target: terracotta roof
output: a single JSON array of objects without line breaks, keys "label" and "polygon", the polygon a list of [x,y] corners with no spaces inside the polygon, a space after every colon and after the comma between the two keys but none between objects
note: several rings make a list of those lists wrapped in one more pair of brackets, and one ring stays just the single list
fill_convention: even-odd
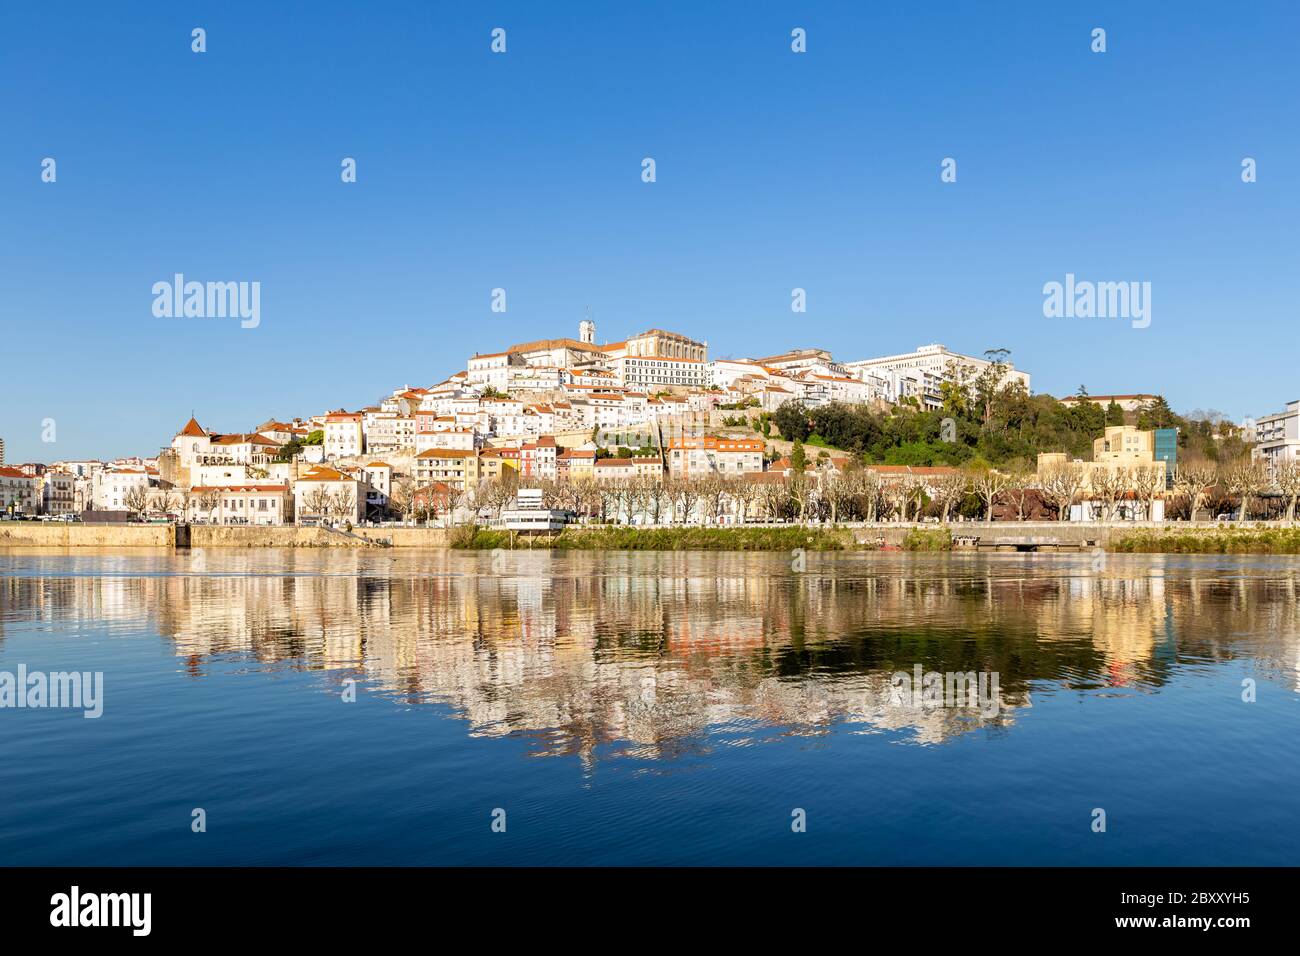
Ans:
[{"label": "terracotta roof", "polygon": [[471,458],[476,456],[476,452],[468,450],[454,449],[446,449],[432,448],[420,453],[415,457],[419,459],[450,458]]},{"label": "terracotta roof", "polygon": [[190,491],[195,494],[211,491],[226,492],[258,492],[262,491],[275,492],[287,492],[289,487],[287,483],[277,483],[279,484],[255,485],[227,485],[205,486],[194,486]]},{"label": "terracotta roof", "polygon": [[356,479],[337,470],[326,466],[319,466],[308,473],[300,477],[298,481],[347,481]]},{"label": "terracotta roof", "polygon": [[191,417],[179,434],[189,437],[206,437],[207,433],[199,424],[195,418]]},{"label": "terracotta roof", "polygon": [[507,351],[512,353],[548,350],[558,348],[565,348],[589,352],[597,352],[602,351],[601,347],[565,337],[539,340],[512,345]]}]

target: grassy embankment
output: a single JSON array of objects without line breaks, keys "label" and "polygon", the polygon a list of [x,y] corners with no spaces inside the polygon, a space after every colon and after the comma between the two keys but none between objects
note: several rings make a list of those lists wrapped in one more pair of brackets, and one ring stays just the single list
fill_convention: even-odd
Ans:
[{"label": "grassy embankment", "polygon": [[467,527],[453,530],[450,541],[451,548],[476,550],[511,549],[600,550],[638,550],[675,551],[694,550],[787,552],[797,549],[824,551],[845,550],[857,547],[850,532],[842,530],[793,527],[769,528],[723,528],[675,527],[634,528],[618,526],[566,530],[554,535],[538,535],[531,538],[506,531]]},{"label": "grassy embankment", "polygon": [[953,546],[953,540],[951,531],[945,527],[935,529],[913,529],[908,531],[902,543],[902,549],[906,551],[951,551]]},{"label": "grassy embankment", "polygon": [[1114,541],[1111,550],[1123,553],[1233,554],[1238,553],[1273,554],[1300,554],[1300,528],[1287,527],[1279,528],[1244,528],[1189,530],[1184,531],[1147,529],[1135,530]]}]

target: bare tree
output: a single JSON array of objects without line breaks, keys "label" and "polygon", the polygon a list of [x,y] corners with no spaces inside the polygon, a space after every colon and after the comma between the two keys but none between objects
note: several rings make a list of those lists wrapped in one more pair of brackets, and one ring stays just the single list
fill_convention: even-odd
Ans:
[{"label": "bare tree", "polygon": [[1239,497],[1240,503],[1239,521],[1245,521],[1249,512],[1250,499],[1256,496],[1266,488],[1268,483],[1267,473],[1262,463],[1254,459],[1243,459],[1228,470],[1225,479],[1225,486],[1230,493]]},{"label": "bare tree", "polygon": [[991,523],[993,519],[993,509],[998,497],[1007,487],[1009,479],[1007,475],[992,469],[986,469],[976,472],[972,480],[972,484],[976,492],[983,502],[985,507],[985,523]]},{"label": "bare tree", "polygon": [[859,506],[864,517],[868,522],[875,523],[880,515],[883,492],[883,484],[880,476],[877,472],[864,468],[849,473],[854,486],[855,496],[859,501]]},{"label": "bare tree", "polygon": [[739,523],[743,525],[748,521],[750,507],[758,498],[758,488],[751,479],[749,475],[743,475],[736,478],[732,484],[731,493],[738,506]]},{"label": "bare tree", "polygon": [[1006,493],[1016,510],[1017,520],[1022,522],[1026,520],[1029,502],[1036,488],[1037,483],[1036,476],[1028,471],[1018,470],[1010,475],[1006,487]]},{"label": "bare tree", "polygon": [[1153,511],[1154,501],[1159,497],[1166,487],[1166,476],[1165,467],[1163,463],[1157,465],[1143,465],[1135,466],[1132,470],[1132,479],[1134,491],[1143,504],[1143,512],[1147,521],[1153,520]]},{"label": "bare tree", "polygon": [[1095,498],[1102,504],[1102,521],[1114,521],[1116,503],[1127,493],[1129,486],[1128,470],[1124,468],[1092,468],[1089,480]]},{"label": "bare tree", "polygon": [[580,510],[583,499],[583,489],[577,481],[565,479],[557,484],[555,492],[558,501],[569,510],[576,513]]},{"label": "bare tree", "polygon": [[1046,467],[1041,477],[1042,488],[1045,496],[1058,510],[1058,521],[1067,521],[1070,509],[1084,482],[1084,469],[1080,464],[1073,462],[1065,462]]},{"label": "bare tree", "polygon": [[148,489],[143,486],[136,486],[129,489],[126,493],[123,502],[128,511],[140,517],[148,507]]},{"label": "bare tree", "polygon": [[789,494],[786,487],[788,480],[773,481],[765,478],[761,484],[757,485],[757,499],[764,515],[770,521],[780,521],[789,500]]},{"label": "bare tree", "polygon": [[[680,516],[682,523],[688,523],[691,515],[694,511],[701,497],[701,490],[698,483],[687,477],[683,477],[672,484],[674,516],[675,520]],[[680,515],[678,510],[680,504]]]},{"label": "bare tree", "polygon": [[1175,491],[1181,496],[1187,498],[1188,522],[1194,521],[1201,500],[1205,495],[1207,489],[1216,483],[1217,475],[1212,467],[1203,465],[1184,465],[1179,467],[1175,475],[1174,483]]},{"label": "bare tree", "polygon": [[206,489],[199,493],[197,500],[198,506],[206,515],[209,523],[211,523],[213,513],[219,506],[221,499],[218,493],[211,489]]},{"label": "bare tree", "polygon": [[153,502],[153,510],[161,514],[168,515],[175,506],[176,502],[175,498],[170,490],[165,489],[158,492]]},{"label": "bare tree", "polygon": [[332,504],[332,495],[322,486],[318,485],[311,488],[304,497],[304,503],[310,514],[317,518],[327,517]]},{"label": "bare tree", "polygon": [[1291,460],[1287,461],[1279,461],[1276,466],[1276,483],[1279,489],[1287,499],[1286,521],[1293,523],[1295,519],[1297,500],[1300,496],[1300,462]]},{"label": "bare tree", "polygon": [[393,482],[389,496],[389,507],[398,515],[401,520],[407,520],[414,511],[416,502],[415,490],[415,482],[409,477],[402,477]]},{"label": "bare tree", "polygon": [[470,498],[468,490],[450,483],[444,497],[444,525],[455,525],[457,510],[466,506]]},{"label": "bare tree", "polygon": [[832,524],[838,524],[841,512],[854,496],[855,484],[852,478],[829,467],[821,473],[820,480],[819,496],[829,509],[829,517]]},{"label": "bare tree", "polygon": [[712,523],[717,523],[729,498],[730,490],[730,482],[721,475],[713,474],[705,478],[701,483],[701,494],[706,511]]},{"label": "bare tree", "polygon": [[795,472],[791,475],[786,485],[786,489],[790,502],[797,510],[797,518],[800,523],[804,522],[814,491],[814,485],[809,475]]},{"label": "bare tree", "polygon": [[966,476],[958,472],[950,474],[941,475],[931,481],[930,486],[932,492],[933,500],[941,507],[940,522],[947,522],[952,507],[960,502],[967,492],[969,487]]},{"label": "bare tree", "polygon": [[649,517],[653,525],[658,525],[661,521],[665,508],[670,502],[670,492],[663,479],[658,477],[649,477],[644,493]]}]

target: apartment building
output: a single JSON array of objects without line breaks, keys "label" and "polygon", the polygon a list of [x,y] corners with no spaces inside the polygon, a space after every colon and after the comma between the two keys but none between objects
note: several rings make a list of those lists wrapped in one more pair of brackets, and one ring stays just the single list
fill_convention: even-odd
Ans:
[{"label": "apartment building", "polygon": [[16,468],[0,466],[0,511],[9,514],[36,514],[39,509],[38,479]]},{"label": "apartment building", "polygon": [[480,477],[477,452],[473,450],[431,448],[416,455],[414,461],[414,478],[418,485],[425,486],[440,482],[463,491],[477,485]]},{"label": "apartment building", "polygon": [[534,442],[527,442],[520,446],[520,476],[553,481],[557,476],[557,466],[558,448],[554,437],[550,435],[542,435]]},{"label": "apartment building", "polygon": [[43,513],[52,515],[71,514],[76,512],[76,476],[69,473],[51,470],[47,470],[40,480],[41,509]]},{"label": "apartment building", "polygon": [[556,456],[557,481],[576,481],[594,477],[595,471],[596,453],[594,449],[567,449]]},{"label": "apartment building", "polygon": [[593,472],[595,480],[599,483],[606,484],[630,481],[638,476],[637,469],[631,458],[602,458],[595,460]]},{"label": "apartment building", "polygon": [[680,436],[669,439],[667,447],[667,470],[670,477],[695,479],[713,474],[736,475],[763,470],[763,453],[766,445],[762,439],[737,439],[713,436]]},{"label": "apartment building", "polygon": [[642,391],[670,388],[703,388],[709,384],[708,364],[700,360],[687,358],[645,357],[625,356],[614,361],[615,374],[625,387]]},{"label": "apartment building", "polygon": [[251,485],[198,485],[192,488],[186,506],[186,519],[190,521],[226,525],[281,525],[290,520],[290,488],[288,482]]},{"label": "apartment building", "polygon": [[359,456],[365,451],[363,418],[362,413],[339,409],[328,413],[324,418],[324,452],[327,459]]},{"label": "apartment building", "polygon": [[331,467],[321,465],[313,468],[293,483],[294,512],[299,523],[308,520],[336,519],[357,522],[363,517],[366,504],[363,483],[355,476]]},{"label": "apartment building", "polygon": [[[850,375],[864,379],[868,375],[874,375],[888,383],[893,394],[890,400],[895,401],[910,397],[916,398],[923,407],[941,407],[940,384],[961,375],[969,381],[975,378],[993,363],[988,359],[973,357],[950,351],[943,344],[935,343],[919,347],[913,352],[855,361],[846,363],[845,367]],[[1004,362],[1006,371],[1003,383],[1019,382],[1028,392],[1030,388],[1030,375],[1015,368],[1010,362]]]},{"label": "apartment building", "polygon": [[1300,400],[1287,402],[1284,411],[1260,417],[1254,422],[1252,457],[1264,463],[1271,479],[1277,478],[1279,465],[1300,461]]},{"label": "apartment building", "polygon": [[127,500],[138,501],[138,492],[148,493],[151,484],[150,475],[145,467],[107,467],[92,476],[91,501],[91,509],[101,511],[127,511],[132,509]]}]

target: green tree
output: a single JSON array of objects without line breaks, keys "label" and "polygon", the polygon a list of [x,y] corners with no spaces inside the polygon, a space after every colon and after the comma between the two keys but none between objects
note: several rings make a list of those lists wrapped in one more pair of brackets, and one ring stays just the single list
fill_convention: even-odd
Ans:
[{"label": "green tree", "polygon": [[795,475],[801,475],[807,463],[806,454],[802,442],[796,439],[793,443],[790,458],[792,470]]},{"label": "green tree", "polygon": [[801,402],[789,401],[780,406],[771,419],[779,430],[782,437],[788,440],[801,442],[807,439],[811,433],[811,427],[807,410]]},{"label": "green tree", "polygon": [[1105,413],[1105,426],[1117,426],[1125,424],[1125,418],[1123,410],[1113,399],[1107,407]]},{"label": "green tree", "polygon": [[289,461],[301,454],[304,444],[295,438],[287,442],[281,446],[277,455],[276,461],[283,462]]}]

